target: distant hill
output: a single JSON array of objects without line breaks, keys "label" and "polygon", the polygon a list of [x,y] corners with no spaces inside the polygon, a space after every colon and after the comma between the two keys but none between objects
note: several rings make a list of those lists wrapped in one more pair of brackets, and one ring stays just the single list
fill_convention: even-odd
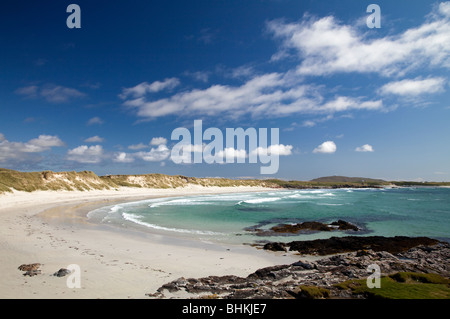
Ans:
[{"label": "distant hill", "polygon": [[328,183],[356,183],[367,184],[380,185],[387,184],[389,183],[385,181],[380,179],[374,179],[362,177],[356,177],[336,176],[325,176],[327,177],[322,177],[311,180],[311,182]]}]

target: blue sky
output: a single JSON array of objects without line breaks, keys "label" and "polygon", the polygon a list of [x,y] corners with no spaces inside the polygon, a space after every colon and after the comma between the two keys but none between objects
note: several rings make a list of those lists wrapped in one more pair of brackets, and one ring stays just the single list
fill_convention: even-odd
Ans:
[{"label": "blue sky", "polygon": [[[0,14],[0,167],[29,171],[44,170],[91,170],[100,175],[158,173],[203,176],[278,178],[306,180],[325,175],[361,176],[386,179],[450,181],[450,95],[449,91],[450,47],[450,2],[426,1],[310,1],[273,0],[219,1],[75,1],[16,1],[2,5]],[[260,164],[176,164],[170,160],[170,151],[177,142],[171,140],[172,131],[178,127],[192,129],[194,121],[201,119],[205,128],[279,128],[280,167],[276,175],[260,175]],[[81,29],[68,29],[66,6],[75,2],[81,9]],[[368,28],[366,7],[373,2],[381,7],[381,28]]]}]

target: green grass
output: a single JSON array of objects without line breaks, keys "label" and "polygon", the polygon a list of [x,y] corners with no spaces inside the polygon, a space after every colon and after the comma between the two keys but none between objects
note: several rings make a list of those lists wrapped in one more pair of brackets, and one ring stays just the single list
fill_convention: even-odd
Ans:
[{"label": "green grass", "polygon": [[305,297],[311,299],[316,299],[327,298],[330,296],[330,292],[328,289],[320,287],[315,286],[303,285],[298,286],[301,290],[301,294]]},{"label": "green grass", "polygon": [[395,299],[450,299],[450,287],[449,289],[450,280],[439,275],[435,274],[427,274],[407,272],[400,272],[389,276],[382,277],[380,280],[380,288],[368,288],[365,280],[350,280],[336,285],[334,286],[340,289],[350,289],[355,294],[360,294],[364,295],[368,298]]}]

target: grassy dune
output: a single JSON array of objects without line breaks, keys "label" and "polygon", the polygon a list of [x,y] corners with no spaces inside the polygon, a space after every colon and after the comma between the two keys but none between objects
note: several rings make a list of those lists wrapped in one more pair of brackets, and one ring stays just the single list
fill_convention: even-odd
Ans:
[{"label": "grassy dune", "polygon": [[240,180],[221,178],[199,178],[177,175],[173,176],[161,174],[129,175],[117,175],[97,176],[93,171],[71,172],[54,172],[50,171],[34,172],[21,172],[13,170],[0,168],[0,193],[9,192],[13,190],[30,192],[40,190],[61,190],[74,191],[101,190],[116,189],[120,187],[153,188],[158,188],[162,189],[182,187],[192,185],[226,187],[239,186],[250,186],[293,189],[326,188],[336,188],[351,187],[355,188],[368,187],[382,187],[387,185],[406,186],[450,186],[450,183],[390,182],[377,179],[337,176],[324,177],[308,181],[288,181],[276,179],[269,179],[265,180],[251,179]]},{"label": "grassy dune", "polygon": [[40,190],[63,190],[72,191],[76,190],[80,191],[116,189],[120,187],[153,188],[169,188],[184,187],[190,185],[213,186],[223,187],[242,186],[279,187],[277,184],[262,180],[236,180],[221,178],[199,178],[180,176],[182,175],[173,176],[158,174],[134,175],[116,175],[98,176],[94,173],[90,171],[74,172],[54,172],[50,171],[36,172],[22,172],[0,168],[0,193],[9,192],[13,190],[30,192]]}]

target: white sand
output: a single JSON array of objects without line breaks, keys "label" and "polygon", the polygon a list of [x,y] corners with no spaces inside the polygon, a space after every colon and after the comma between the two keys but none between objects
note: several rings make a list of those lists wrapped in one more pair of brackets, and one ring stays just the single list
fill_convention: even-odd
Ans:
[{"label": "white sand", "polygon": [[[90,224],[85,220],[86,213],[98,207],[110,205],[114,203],[155,197],[234,192],[263,191],[268,189],[253,187],[208,187],[192,186],[179,189],[146,189],[122,188],[118,190],[81,192],[43,191],[30,193],[18,192],[11,194],[0,194],[0,298],[148,298],[145,294],[154,292],[162,285],[180,277],[202,277],[212,275],[231,275],[245,276],[262,267],[295,262],[298,257],[259,250],[245,245],[218,245],[167,237],[155,234],[132,232]],[[61,268],[65,268],[71,264],[79,265],[81,272],[81,288],[68,288],[66,282],[68,276],[59,278],[51,275]],[[17,269],[20,264],[41,263],[42,274],[31,277],[23,276],[23,272]],[[184,295],[166,295],[165,297],[184,297]]]}]

